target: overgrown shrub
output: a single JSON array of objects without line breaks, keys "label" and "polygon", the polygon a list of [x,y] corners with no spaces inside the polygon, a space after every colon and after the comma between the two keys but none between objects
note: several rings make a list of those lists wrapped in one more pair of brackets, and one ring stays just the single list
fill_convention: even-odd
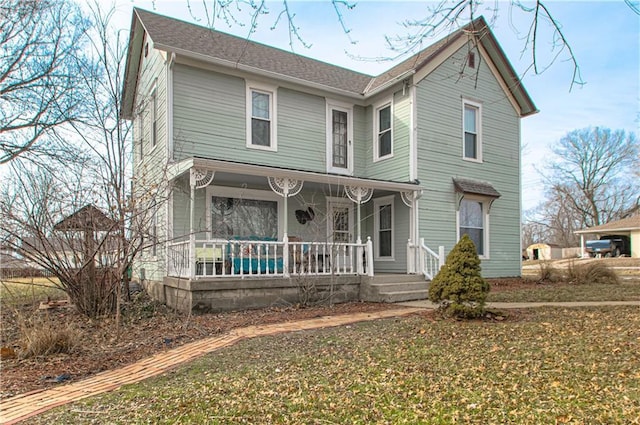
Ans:
[{"label": "overgrown shrub", "polygon": [[619,278],[613,269],[599,262],[592,262],[577,266],[576,266],[573,261],[568,264],[567,273],[567,282],[575,284],[616,284],[620,283]]},{"label": "overgrown shrub", "polygon": [[444,265],[432,281],[429,287],[429,299],[435,303],[439,303],[441,307],[446,313],[459,318],[475,318],[483,315],[487,296],[490,289],[489,283],[481,277],[480,261],[474,243],[468,236],[464,235],[448,255]]},{"label": "overgrown shrub", "polygon": [[54,322],[47,314],[46,316],[37,316],[27,320],[23,318],[19,318],[21,347],[20,356],[24,358],[40,356],[45,356],[62,353],[70,353],[76,345],[79,338],[79,330],[72,325],[67,323]]},{"label": "overgrown shrub", "polygon": [[541,261],[539,264],[540,271],[539,282],[551,283],[558,282],[563,280],[563,276],[561,272],[553,266],[551,262],[545,261]]}]

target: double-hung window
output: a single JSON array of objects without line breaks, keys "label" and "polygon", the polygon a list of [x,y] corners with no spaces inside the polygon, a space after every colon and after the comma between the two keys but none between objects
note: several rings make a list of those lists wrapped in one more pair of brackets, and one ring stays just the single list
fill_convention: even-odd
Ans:
[{"label": "double-hung window", "polygon": [[374,200],[374,217],[375,233],[377,237],[375,241],[375,257],[379,260],[393,260],[394,256],[394,197],[390,196],[381,198]]},{"label": "double-hung window", "polygon": [[374,131],[376,135],[375,156],[374,160],[382,159],[393,155],[392,128],[392,107],[391,103],[387,103],[375,109],[375,127]]},{"label": "double-hung window", "polygon": [[487,207],[482,201],[471,199],[462,199],[458,213],[459,233],[459,238],[467,234],[474,243],[479,256],[484,257],[488,257],[487,242],[487,230],[488,220]]},{"label": "double-hung window", "polygon": [[152,115],[151,120],[151,143],[152,149],[156,146],[157,142],[158,121],[157,104],[157,91],[154,89],[151,95],[151,111]]},{"label": "double-hung window", "polygon": [[276,141],[276,87],[247,83],[247,147],[259,149],[275,151],[277,146]]},{"label": "double-hung window", "polygon": [[482,158],[481,129],[481,104],[472,101],[464,100],[463,103],[463,158],[469,160],[481,162]]},{"label": "double-hung window", "polygon": [[150,227],[150,232],[151,254],[155,258],[158,254],[158,219],[159,209],[158,205],[154,203],[152,209],[152,213]]}]

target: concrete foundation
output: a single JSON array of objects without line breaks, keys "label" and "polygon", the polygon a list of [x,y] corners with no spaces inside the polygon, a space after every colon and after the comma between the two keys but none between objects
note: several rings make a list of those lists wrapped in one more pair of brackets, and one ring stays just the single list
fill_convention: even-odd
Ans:
[{"label": "concrete foundation", "polygon": [[302,276],[287,278],[244,279],[240,278],[218,279],[183,279],[171,277],[165,277],[163,282],[146,282],[145,286],[152,297],[179,311],[195,313],[205,313],[242,310],[322,302],[340,303],[359,300],[361,276]]}]

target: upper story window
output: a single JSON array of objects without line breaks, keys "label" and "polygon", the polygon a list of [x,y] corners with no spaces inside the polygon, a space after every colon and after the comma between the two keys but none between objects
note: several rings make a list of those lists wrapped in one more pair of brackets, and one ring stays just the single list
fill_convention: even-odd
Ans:
[{"label": "upper story window", "polygon": [[247,82],[247,147],[259,149],[275,151],[277,149],[276,138],[276,87],[255,84]]},{"label": "upper story window", "polygon": [[344,174],[352,174],[354,161],[353,156],[353,106],[332,101],[327,101],[327,128],[326,133],[327,137],[326,146],[326,151],[327,171],[330,172]]},{"label": "upper story window", "polygon": [[141,110],[138,114],[136,121],[137,125],[134,129],[135,134],[135,138],[139,144],[139,162],[142,162],[144,158],[144,117],[145,111]]},{"label": "upper story window", "polygon": [[482,158],[481,129],[481,104],[473,102],[464,99],[463,104],[463,158],[469,160],[481,162]]},{"label": "upper story window", "polygon": [[374,160],[384,159],[384,158],[393,156],[392,122],[392,106],[390,102],[375,109],[374,132],[377,136],[376,141],[376,145],[374,150],[375,154]]}]

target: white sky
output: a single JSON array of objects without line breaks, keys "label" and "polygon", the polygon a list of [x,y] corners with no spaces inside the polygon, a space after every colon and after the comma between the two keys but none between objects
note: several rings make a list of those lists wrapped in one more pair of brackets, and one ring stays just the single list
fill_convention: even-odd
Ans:
[{"label": "white sky", "polygon": [[[550,155],[549,147],[571,130],[592,126],[601,126],[639,133],[640,106],[640,18],[622,1],[549,1],[545,2],[551,14],[562,24],[563,32],[577,57],[584,86],[574,86],[570,92],[572,69],[564,53],[557,62],[539,76],[525,71],[531,62],[530,51],[521,55],[528,24],[523,13],[511,8],[509,2],[486,2],[487,8],[498,4],[499,14],[493,30],[504,51],[520,76],[524,75],[524,85],[540,111],[537,115],[522,120],[523,166],[523,211],[535,207],[542,199],[542,180],[536,169],[543,168]],[[289,0],[290,8],[296,15],[294,20],[305,42],[313,46],[306,48],[296,41],[293,50],[300,54],[355,70],[375,75],[391,67],[397,62],[355,60],[351,57],[386,58],[395,56],[386,46],[384,37],[407,33],[400,23],[408,19],[420,19],[428,16],[427,7],[433,3],[414,1],[397,2],[360,1],[353,10],[343,10],[345,26],[351,30],[348,36],[343,32],[331,3]],[[207,25],[207,19],[202,4],[211,5],[212,0],[116,0],[116,26],[129,30],[133,6],[181,19]],[[270,13],[259,18],[257,30],[250,39],[280,48],[289,49],[289,33],[285,20],[272,30],[282,2],[270,2]],[[248,33],[248,27],[216,20],[215,29],[245,37]],[[541,64],[549,57],[549,37],[540,39]],[[488,19],[492,14],[491,10],[479,10]],[[242,19],[241,13],[235,16]]]}]

